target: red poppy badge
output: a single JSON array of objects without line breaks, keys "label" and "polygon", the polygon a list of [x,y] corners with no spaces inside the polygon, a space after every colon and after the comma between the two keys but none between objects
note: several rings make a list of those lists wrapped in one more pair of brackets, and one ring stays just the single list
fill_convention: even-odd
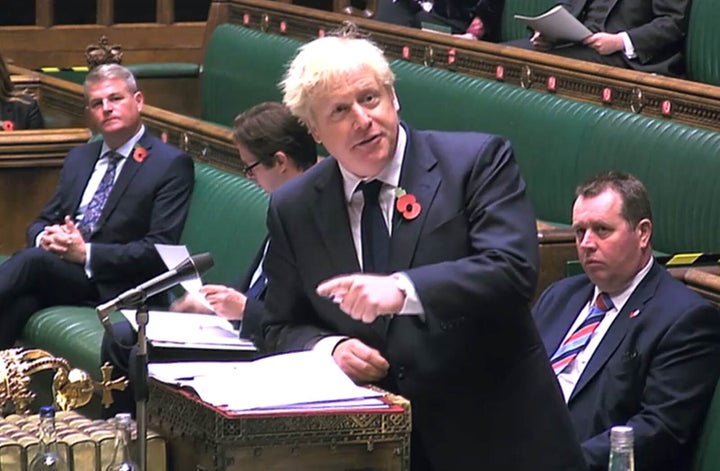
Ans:
[{"label": "red poppy badge", "polygon": [[14,129],[14,124],[12,121],[8,120],[4,120],[3,122],[2,120],[2,130],[5,131],[13,131]]},{"label": "red poppy badge", "polygon": [[135,161],[139,163],[142,163],[146,157],[147,156],[147,152],[145,148],[136,143],[134,147],[134,150],[132,156]]},{"label": "red poppy badge", "polygon": [[413,220],[421,213],[421,205],[416,199],[414,195],[408,193],[402,188],[398,187],[395,191],[396,201],[396,209],[405,220]]}]

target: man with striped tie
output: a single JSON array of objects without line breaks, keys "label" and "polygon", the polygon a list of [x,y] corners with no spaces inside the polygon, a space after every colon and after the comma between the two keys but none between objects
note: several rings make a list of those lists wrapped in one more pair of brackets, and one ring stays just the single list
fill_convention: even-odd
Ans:
[{"label": "man with striped tie", "polygon": [[629,174],[608,172],[594,176],[577,188],[572,214],[578,256],[585,274],[564,279],[548,287],[540,296],[533,309],[533,314],[569,409],[573,423],[590,470],[606,470],[608,465],[610,426],[626,424],[634,428],[636,470],[673,471],[688,469],[693,449],[720,373],[720,314],[700,297],[674,279],[653,259],[651,246],[652,220],[649,198],[642,183]]}]

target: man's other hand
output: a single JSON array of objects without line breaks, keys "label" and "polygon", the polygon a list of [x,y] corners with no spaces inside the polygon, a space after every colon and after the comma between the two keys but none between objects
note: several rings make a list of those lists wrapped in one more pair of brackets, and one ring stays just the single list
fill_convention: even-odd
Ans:
[{"label": "man's other hand", "polygon": [[389,368],[389,364],[385,358],[376,350],[366,345],[358,339],[350,338],[339,343],[335,348],[332,355],[336,363],[345,374],[358,384],[375,382],[385,377]]}]

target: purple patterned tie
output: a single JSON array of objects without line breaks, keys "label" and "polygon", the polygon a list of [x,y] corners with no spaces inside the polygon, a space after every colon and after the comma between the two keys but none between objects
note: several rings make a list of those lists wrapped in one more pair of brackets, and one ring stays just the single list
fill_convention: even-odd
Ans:
[{"label": "purple patterned tie", "polygon": [[586,346],[598,326],[601,322],[606,312],[613,308],[612,302],[609,296],[605,293],[599,293],[590,309],[587,317],[568,338],[564,340],[550,359],[552,367],[556,375],[560,374],[577,356]]},{"label": "purple patterned tie", "polygon": [[77,226],[86,242],[89,238],[94,231],[106,202],[114,184],[117,165],[124,156],[114,151],[108,151],[103,157],[108,157],[108,166],[93,196],[84,212],[82,219]]}]

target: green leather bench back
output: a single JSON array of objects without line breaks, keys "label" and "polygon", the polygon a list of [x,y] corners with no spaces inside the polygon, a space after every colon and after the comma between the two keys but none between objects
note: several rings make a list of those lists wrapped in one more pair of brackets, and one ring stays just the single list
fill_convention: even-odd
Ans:
[{"label": "green leather bench back", "polygon": [[716,386],[716,388],[706,419],[701,435],[698,441],[692,471],[716,471],[720,469],[720,447],[717,446],[720,441],[720,387]]},{"label": "green leather bench back", "polygon": [[[242,275],[254,257],[265,236],[265,218],[268,198],[261,189],[248,180],[204,164],[195,164],[195,185],[186,226],[180,242],[187,245],[190,253],[211,252],[215,265],[202,279],[207,282],[229,283]],[[27,346],[41,348],[67,359],[72,366],[84,369],[97,378],[99,374],[100,351],[103,329],[92,307],[58,306],[45,309],[33,315],[23,330],[22,343]],[[112,320],[122,320],[121,314],[113,313]]]},{"label": "green leather bench back", "polygon": [[260,102],[281,100],[281,93],[277,85],[284,72],[286,63],[292,58],[300,42],[289,38],[273,35],[231,24],[222,24],[217,27],[213,33],[206,49],[201,74],[201,119],[230,127],[237,114]]},{"label": "green leather bench back", "polygon": [[720,3],[716,0],[693,0],[691,5],[686,46],[686,64],[688,77],[692,80],[713,85],[720,85],[720,34],[717,26],[720,15]]},{"label": "green leather bench back", "polygon": [[720,172],[720,134],[675,123],[570,100],[497,82],[475,78],[395,60],[392,66],[397,76],[396,88],[402,108],[401,116],[415,127],[454,130],[478,130],[504,135],[511,140],[538,217],[543,220],[568,224],[570,220],[570,208],[575,185],[596,172],[614,169],[633,173],[645,183],[651,195],[654,213],[654,247],[661,252],[702,251],[720,252],[720,220],[717,216],[720,191],[714,177]]}]

